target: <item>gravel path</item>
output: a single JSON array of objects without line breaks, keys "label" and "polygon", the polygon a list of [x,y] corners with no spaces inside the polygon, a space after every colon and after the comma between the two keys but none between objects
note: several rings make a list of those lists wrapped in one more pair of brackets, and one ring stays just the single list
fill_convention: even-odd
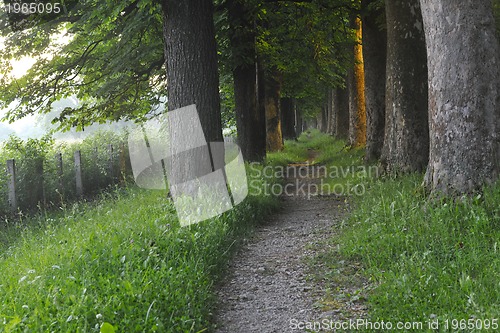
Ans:
[{"label": "gravel path", "polygon": [[[311,269],[306,260],[313,257],[319,247],[323,247],[332,236],[346,209],[346,204],[342,198],[317,196],[313,197],[296,196],[282,196],[283,204],[282,211],[270,218],[268,222],[259,228],[234,257],[228,270],[229,274],[218,290],[219,307],[216,312],[217,333],[246,333],[257,332],[261,333],[304,332],[293,323],[318,321],[324,318],[340,320],[341,310],[327,311],[317,304],[324,295],[324,286],[311,280]],[[297,179],[299,185],[313,183],[319,180],[307,177],[287,179],[291,183],[296,184]],[[307,166],[307,170],[314,175],[313,167]],[[298,169],[305,166],[295,165]]]}]

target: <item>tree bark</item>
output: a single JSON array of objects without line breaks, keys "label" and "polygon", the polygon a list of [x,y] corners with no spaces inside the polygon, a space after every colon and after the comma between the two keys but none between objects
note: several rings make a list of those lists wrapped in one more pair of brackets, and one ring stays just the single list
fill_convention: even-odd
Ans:
[{"label": "tree bark", "polygon": [[350,120],[349,133],[349,141],[351,146],[356,147],[360,147],[366,145],[366,115],[364,89],[364,69],[362,48],[361,44],[362,36],[362,24],[360,19],[356,18],[354,21],[354,26],[358,43],[354,45],[354,67],[349,71],[348,76],[349,104],[349,116]]},{"label": "tree bark", "polygon": [[258,106],[257,95],[256,59],[254,21],[250,15],[249,11],[244,2],[237,0],[230,0],[228,3],[229,20],[231,29],[231,36],[230,38],[234,64],[233,75],[236,120],[238,136],[238,143],[240,147],[245,161],[262,161],[266,153],[266,132],[265,115]]},{"label": "tree bark", "polygon": [[327,115],[326,104],[322,106],[320,112],[316,115],[317,125],[317,129],[321,132],[326,133],[327,123]]},{"label": "tree bark", "polygon": [[188,0],[184,1],[164,0],[162,4],[164,19],[165,52],[168,86],[168,109],[173,110],[193,104],[196,104],[201,123],[207,142],[216,141],[223,141],[221,123],[218,69],[214,26],[213,21],[213,6],[211,0]]},{"label": "tree bark", "polygon": [[427,117],[427,60],[420,7],[417,0],[402,1],[398,0],[386,0],[387,35],[387,47],[386,110],[385,135],[381,161],[386,172],[391,173],[423,171],[427,164],[428,160],[429,141]]},{"label": "tree bark", "polygon": [[326,103],[327,113],[327,134],[331,135],[335,135],[335,115],[333,111],[333,100],[334,90],[330,87],[327,91],[327,99]]},{"label": "tree bark", "polygon": [[291,97],[281,98],[281,109],[282,129],[283,139],[288,140],[292,140],[297,137],[295,129],[296,124],[295,123],[295,118],[294,101]]},{"label": "tree bark", "polygon": [[[216,155],[209,145],[212,142],[223,142],[220,108],[219,86],[215,34],[213,19],[213,6],[211,0],[188,0],[184,1],[164,0],[162,4],[163,22],[163,32],[165,40],[165,53],[168,89],[168,105],[169,113],[177,109],[183,109],[170,114],[168,124],[170,158],[166,160],[167,172],[169,187],[173,195],[192,195],[196,198],[199,188],[190,180],[195,180],[214,171],[224,165],[224,153],[219,151]],[[193,107],[187,107],[195,103],[200,122],[198,122]]]},{"label": "tree bark", "polygon": [[272,70],[264,74],[264,84],[265,96],[264,100],[266,120],[267,144],[267,151],[270,152],[279,151],[283,149],[283,141],[281,123],[280,97],[281,85],[281,75],[276,71]]},{"label": "tree bark", "polygon": [[[367,125],[367,132],[365,160],[368,162],[378,160],[381,155],[384,139],[385,111],[385,89],[386,67],[386,53],[387,41],[386,30],[380,28],[377,21],[382,15],[381,10],[372,11],[363,17],[363,56],[364,62],[365,94]],[[363,0],[362,4],[365,9],[375,0]]]},{"label": "tree bark", "polygon": [[333,111],[335,115],[335,134],[336,138],[341,139],[347,140],[349,132],[349,94],[347,88],[335,88],[333,96]]},{"label": "tree bark", "polygon": [[434,195],[458,195],[480,190],[483,185],[493,182],[498,178],[500,170],[500,156],[499,133],[500,105],[499,84],[500,70],[499,47],[495,34],[495,25],[492,13],[492,5],[490,0],[475,2],[461,0],[421,0],[427,46],[429,78],[429,105],[431,144],[430,156],[425,177],[424,184]]},{"label": "tree bark", "polygon": [[297,103],[295,103],[295,107],[294,108],[296,125],[295,127],[296,137],[300,136],[304,130],[304,122],[300,110],[297,106]]}]

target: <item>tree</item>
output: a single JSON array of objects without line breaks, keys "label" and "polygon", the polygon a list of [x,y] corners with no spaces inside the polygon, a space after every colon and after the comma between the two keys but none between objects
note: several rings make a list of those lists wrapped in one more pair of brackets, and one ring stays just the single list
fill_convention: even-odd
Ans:
[{"label": "tree", "polygon": [[334,115],[334,128],[335,136],[340,139],[347,139],[349,131],[349,93],[347,88],[342,88],[338,87],[333,91],[332,102],[332,107]]},{"label": "tree", "polygon": [[500,98],[499,89],[500,65],[498,40],[495,35],[495,25],[492,13],[491,1],[487,0],[477,3],[461,0],[421,0],[424,28],[427,40],[427,49],[429,72],[429,102],[431,145],[430,156],[424,183],[433,194],[456,195],[480,190],[482,186],[497,180],[500,170]]},{"label": "tree", "polygon": [[363,13],[362,20],[363,24],[362,35],[363,56],[364,62],[365,90],[366,116],[367,120],[366,143],[365,161],[371,161],[380,159],[384,138],[385,112],[385,87],[387,39],[386,34],[385,24],[383,3],[378,0],[362,0]]},{"label": "tree", "polygon": [[262,161],[266,153],[266,131],[265,114],[258,106],[257,96],[256,61],[256,51],[255,10],[249,3],[241,0],[228,0],[227,4],[230,30],[230,39],[232,55],[232,71],[234,86],[234,90],[236,121],[238,133],[238,143],[242,151],[243,156],[246,161]]},{"label": "tree", "polygon": [[427,165],[429,145],[427,114],[427,59],[421,13],[418,0],[386,0],[387,37],[387,69],[385,110],[386,108],[384,147],[383,147],[381,161],[385,171],[390,173],[423,171]]},{"label": "tree", "polygon": [[[266,73],[272,77],[280,77],[281,97],[295,98],[297,108],[305,119],[317,116],[327,97],[328,89],[344,84],[344,78],[346,69],[352,62],[347,51],[346,43],[351,47],[353,37],[345,19],[351,9],[356,6],[354,2],[317,0],[318,1],[267,1],[263,4],[259,13],[257,44],[257,48],[260,59],[268,70]],[[275,83],[268,86],[279,87]],[[275,132],[273,136],[278,137]]]},{"label": "tree", "polygon": [[364,87],[364,69],[362,48],[361,44],[362,38],[362,23],[359,17],[356,17],[353,22],[356,35],[356,42],[353,48],[354,66],[349,70],[348,75],[349,107],[349,117],[350,121],[349,128],[349,144],[354,147],[360,147],[365,145],[366,141],[366,115]]},{"label": "tree", "polygon": [[280,103],[281,107],[282,133],[285,140],[289,140],[297,138],[296,130],[295,109],[295,101],[289,97],[285,97],[281,99]]},{"label": "tree", "polygon": [[223,141],[220,112],[219,80],[217,62],[217,56],[213,18],[213,5],[211,0],[191,0],[185,1],[165,0],[162,4],[164,19],[165,54],[168,86],[168,109],[173,110],[193,104],[196,104],[201,123],[207,142]]},{"label": "tree", "polygon": [[282,76],[280,72],[275,69],[270,69],[262,71],[264,72],[264,103],[266,120],[267,146],[267,152],[281,151],[284,147],[281,124],[281,107],[280,102],[281,94]]}]

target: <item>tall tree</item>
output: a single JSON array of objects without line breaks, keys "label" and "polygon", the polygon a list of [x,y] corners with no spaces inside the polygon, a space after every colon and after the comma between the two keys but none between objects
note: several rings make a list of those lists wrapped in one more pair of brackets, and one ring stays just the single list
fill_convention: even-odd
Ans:
[{"label": "tall tree", "polygon": [[429,141],[427,117],[427,58],[420,6],[418,0],[386,0],[387,37],[387,61],[385,134],[381,162],[387,172],[392,173],[418,171],[423,171],[427,165],[428,159]]},{"label": "tall tree", "polygon": [[185,1],[165,0],[162,4],[164,19],[165,54],[168,84],[168,109],[172,110],[194,104],[196,105],[201,123],[207,142],[218,141],[223,141],[221,124],[220,109],[219,83],[217,61],[217,56],[213,18],[213,5],[211,0],[189,0]]},{"label": "tall tree", "polygon": [[334,89],[330,87],[327,91],[326,103],[327,117],[327,133],[331,135],[335,135],[335,114],[333,110],[333,101]]},{"label": "tall tree", "polygon": [[280,101],[281,95],[282,75],[275,68],[274,70],[264,71],[264,103],[266,119],[267,147],[267,151],[271,152],[276,151],[281,151],[284,147],[281,123],[281,108]]},{"label": "tall tree", "polygon": [[429,73],[429,102],[431,145],[430,156],[424,183],[427,188],[434,193],[449,195],[468,193],[480,189],[484,185],[497,179],[500,171],[500,85],[499,81],[500,71],[499,45],[495,33],[495,25],[492,13],[491,0],[486,0],[474,3],[464,0],[421,0],[427,46]]},{"label": "tall tree", "polygon": [[249,3],[241,0],[230,0],[227,2],[230,30],[230,37],[232,56],[232,72],[233,76],[236,120],[238,135],[238,144],[242,150],[243,156],[246,161],[261,161],[265,157],[266,151],[266,129],[265,114],[258,106],[257,96],[256,59],[256,52],[255,9],[251,7]]},{"label": "tall tree", "polygon": [[356,147],[364,146],[366,142],[366,119],[364,71],[363,54],[361,42],[362,42],[362,23],[359,17],[354,18],[354,28],[356,35],[356,42],[353,48],[354,62],[353,68],[349,70],[348,75],[349,107],[349,116],[350,120],[349,131],[349,142],[351,146]]},{"label": "tall tree", "polygon": [[348,140],[349,126],[349,97],[348,88],[339,88],[334,89],[333,96],[332,107],[334,114],[334,126],[335,136],[340,139]]},{"label": "tall tree", "polygon": [[385,112],[385,90],[386,58],[387,40],[385,27],[381,26],[385,23],[383,3],[378,0],[362,0],[363,14],[362,21],[363,23],[362,40],[364,65],[366,113],[367,119],[366,148],[365,161],[379,160],[381,154],[384,138]]},{"label": "tall tree", "polygon": [[295,108],[295,102],[292,98],[288,97],[283,97],[280,102],[281,108],[282,132],[283,138],[286,140],[295,139],[297,136],[296,131]]}]

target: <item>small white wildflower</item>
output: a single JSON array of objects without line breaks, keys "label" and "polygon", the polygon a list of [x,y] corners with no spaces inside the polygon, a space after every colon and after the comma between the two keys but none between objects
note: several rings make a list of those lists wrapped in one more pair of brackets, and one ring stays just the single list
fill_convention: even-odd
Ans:
[{"label": "small white wildflower", "polygon": [[24,276],[20,278],[18,282],[19,283],[20,283],[27,279],[27,276]]},{"label": "small white wildflower", "polygon": [[96,319],[99,320],[103,319],[103,315],[99,313],[99,314],[96,315]]}]

